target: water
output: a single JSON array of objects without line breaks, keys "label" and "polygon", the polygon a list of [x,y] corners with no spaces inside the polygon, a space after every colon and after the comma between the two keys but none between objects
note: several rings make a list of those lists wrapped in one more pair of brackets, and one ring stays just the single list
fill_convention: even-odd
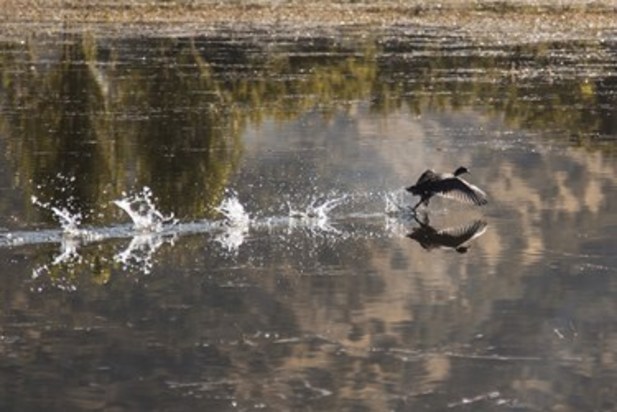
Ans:
[{"label": "water", "polygon": [[[0,317],[0,410],[328,410],[463,411],[614,410],[617,406],[616,275],[617,198],[615,40],[498,46],[433,31],[399,28],[364,36],[339,34],[310,35],[219,32],[197,38],[87,38],[67,34],[62,42],[44,38],[1,46],[0,131],[0,267],[3,308]],[[427,168],[450,172],[462,164],[472,171],[468,179],[488,193],[489,205],[479,208],[439,198],[415,215],[408,210],[417,200],[404,191]]]}]

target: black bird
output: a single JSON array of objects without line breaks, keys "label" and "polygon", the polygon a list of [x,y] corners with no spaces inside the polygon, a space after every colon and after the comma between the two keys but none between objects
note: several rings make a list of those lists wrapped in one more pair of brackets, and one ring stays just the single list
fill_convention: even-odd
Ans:
[{"label": "black bird", "polygon": [[430,169],[425,171],[414,185],[405,189],[413,194],[421,197],[420,201],[412,208],[414,212],[421,204],[428,205],[431,197],[437,195],[468,203],[479,205],[483,205],[487,203],[487,194],[477,187],[467,182],[459,176],[469,172],[466,167],[458,167],[453,174],[445,173],[439,174]]},{"label": "black bird", "polygon": [[469,248],[469,243],[476,238],[484,234],[488,225],[485,221],[477,220],[467,225],[436,230],[427,222],[422,222],[416,219],[420,226],[414,229],[406,236],[416,241],[425,249],[429,251],[436,248],[447,249],[452,249],[460,253],[465,253]]}]

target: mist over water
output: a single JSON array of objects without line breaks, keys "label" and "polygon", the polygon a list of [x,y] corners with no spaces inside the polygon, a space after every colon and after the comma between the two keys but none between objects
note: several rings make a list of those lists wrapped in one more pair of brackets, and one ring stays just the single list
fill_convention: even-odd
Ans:
[{"label": "mist over water", "polygon": [[[5,77],[0,90],[0,191],[0,268],[3,302],[0,323],[1,410],[368,410],[375,411],[614,410],[617,406],[616,285],[617,186],[615,41],[491,45],[445,33],[400,28],[358,37],[357,32],[306,36],[223,31],[203,37],[94,39],[67,34],[61,43],[42,37],[20,44],[0,44],[0,66]],[[428,168],[447,173],[462,165],[472,172],[465,178],[488,193],[489,205],[480,208],[437,197],[415,214],[409,210],[418,200],[405,191]]]}]

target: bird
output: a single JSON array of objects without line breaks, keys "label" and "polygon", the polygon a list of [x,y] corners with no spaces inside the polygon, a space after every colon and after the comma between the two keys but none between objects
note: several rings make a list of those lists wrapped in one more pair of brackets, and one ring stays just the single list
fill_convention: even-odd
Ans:
[{"label": "bird", "polygon": [[448,173],[437,173],[430,169],[426,170],[420,177],[415,185],[405,188],[414,195],[420,196],[420,200],[412,209],[413,213],[422,204],[428,206],[430,199],[435,195],[454,199],[462,202],[471,203],[477,205],[484,205],[488,202],[486,193],[476,186],[471,184],[458,176],[470,172],[466,167],[460,166],[452,174]]},{"label": "bird", "polygon": [[469,248],[469,243],[476,238],[484,234],[488,225],[484,220],[477,220],[463,226],[453,227],[438,230],[432,227],[427,220],[424,222],[416,219],[420,226],[415,228],[406,236],[418,242],[424,249],[429,251],[436,248],[445,249],[452,249],[459,253],[466,253]]}]

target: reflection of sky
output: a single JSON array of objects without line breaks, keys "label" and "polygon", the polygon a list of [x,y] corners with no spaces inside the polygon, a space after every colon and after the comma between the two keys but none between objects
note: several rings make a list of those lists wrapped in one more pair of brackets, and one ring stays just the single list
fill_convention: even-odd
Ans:
[{"label": "reflection of sky", "polygon": [[[268,123],[247,133],[246,163],[241,177],[243,184],[274,192],[280,191],[277,178],[280,168],[269,169],[272,162],[280,163],[292,182],[291,192],[329,191],[332,187],[354,193],[395,190],[414,181],[425,168],[449,171],[459,165],[466,165],[472,170],[470,180],[486,190],[492,199],[487,212],[501,217],[499,230],[487,235],[493,237],[492,241],[480,243],[493,265],[504,249],[528,264],[537,261],[545,249],[574,249],[581,220],[593,225],[592,219],[595,214],[603,220],[613,216],[606,213],[617,179],[614,162],[603,153],[568,147],[563,143],[545,140],[509,129],[497,121],[484,118],[481,114],[471,111],[459,114],[428,113],[419,118],[409,116],[405,110],[380,118],[369,113],[363,105],[350,115],[340,115],[328,122],[321,121],[318,113],[306,116],[297,122],[280,124]],[[458,205],[437,201],[436,214],[440,214],[439,208],[461,209]],[[555,221],[565,223],[556,236]],[[305,150],[300,158],[297,151],[298,146]],[[565,230],[568,243],[561,242]],[[599,230],[601,225],[586,230]],[[508,242],[516,242],[514,249]],[[253,177],[261,181],[254,184]]]},{"label": "reflection of sky", "polygon": [[[553,349],[558,351],[557,364],[571,361],[572,340],[585,325],[596,324],[595,314],[602,314],[612,301],[613,281],[606,290],[606,275],[617,270],[616,258],[607,249],[616,220],[615,203],[617,175],[614,159],[609,155],[511,129],[479,112],[447,113],[426,113],[419,117],[409,116],[405,109],[381,118],[371,114],[362,104],[353,111],[323,122],[318,113],[307,115],[295,123],[268,123],[247,133],[246,158],[238,180],[269,195],[251,194],[255,199],[276,199],[278,170],[271,171],[271,165],[280,161],[296,192],[335,189],[350,194],[393,191],[415,180],[428,166],[437,170],[451,170],[460,165],[467,165],[473,173],[467,178],[487,191],[491,202],[484,210],[435,199],[430,206],[431,221],[446,226],[485,216],[491,227],[472,246],[467,255],[427,252],[403,238],[391,239],[384,250],[375,242],[357,241],[362,254],[338,252],[340,267],[314,269],[314,274],[330,271],[344,277],[376,276],[380,282],[378,295],[363,299],[351,318],[340,318],[351,303],[314,289],[304,292],[296,313],[302,329],[322,334],[352,350],[366,351],[382,339],[398,347],[446,345],[455,357],[467,358],[457,346],[477,335],[479,348],[487,336],[499,351],[495,356],[529,357],[538,360]],[[426,356],[427,392],[435,389],[434,382],[446,379],[451,372],[453,357],[436,354]],[[518,329],[528,316],[545,323],[533,336]],[[351,287],[347,280],[331,281],[329,285],[342,293]],[[349,340],[350,322],[365,332]],[[383,323],[379,333],[371,332],[371,318]],[[485,401],[500,394],[488,391],[475,399]],[[376,207],[356,200],[350,208]],[[517,388],[522,391],[539,390],[531,384]],[[543,310],[558,312],[554,316],[543,317]],[[423,327],[433,329],[429,334],[419,334]],[[533,344],[536,339],[545,343],[541,348]],[[410,341],[409,333],[422,343]],[[359,258],[362,270],[353,264]]]}]

